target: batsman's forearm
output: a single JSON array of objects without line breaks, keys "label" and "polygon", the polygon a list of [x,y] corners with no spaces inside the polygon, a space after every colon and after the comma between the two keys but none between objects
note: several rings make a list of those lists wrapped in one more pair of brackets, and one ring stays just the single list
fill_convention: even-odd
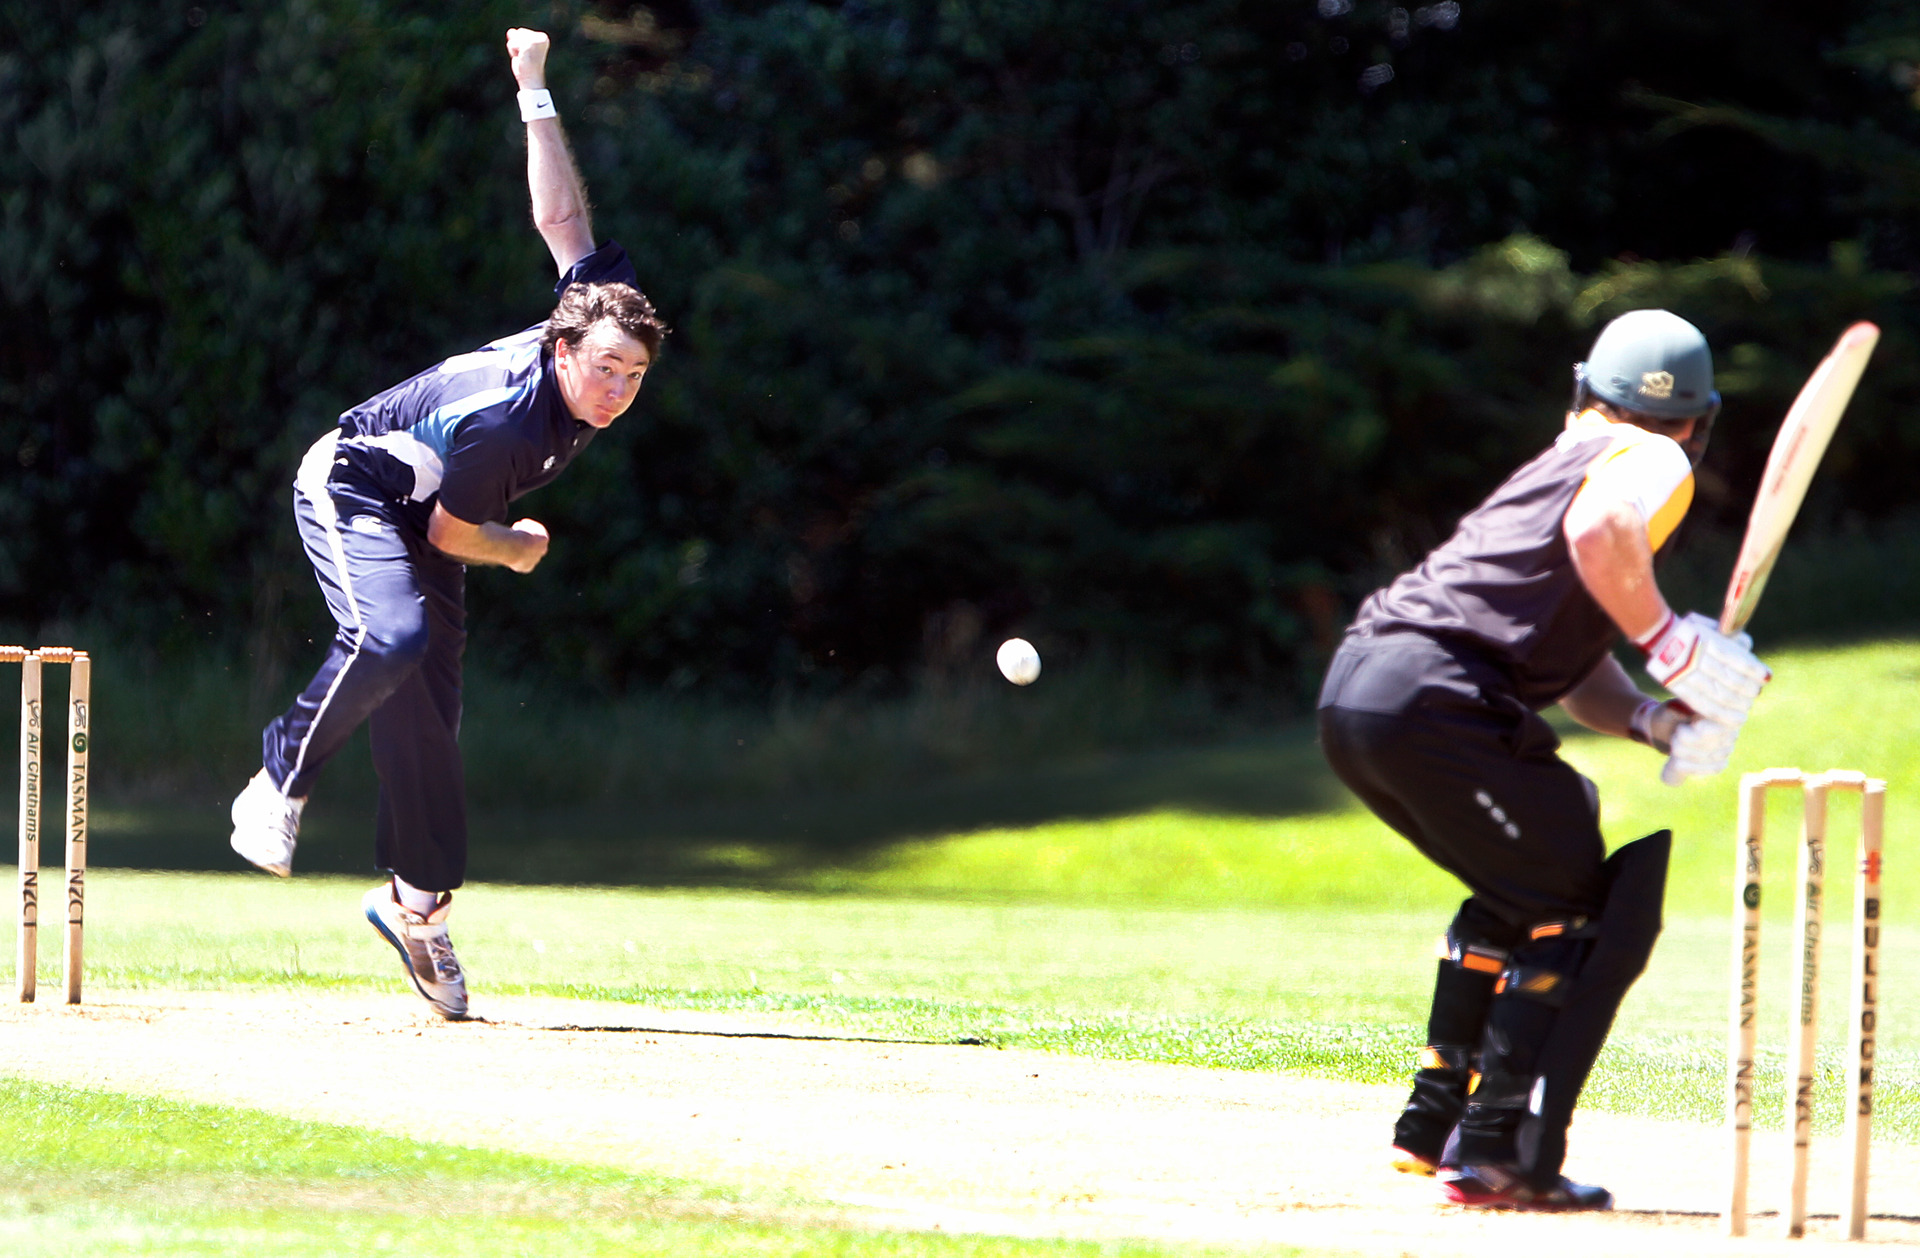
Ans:
[{"label": "batsman's forearm", "polygon": [[1619,737],[1629,736],[1633,714],[1648,697],[1639,689],[1616,659],[1608,654],[1581,683],[1561,699],[1560,706],[1576,722],[1597,732]]}]

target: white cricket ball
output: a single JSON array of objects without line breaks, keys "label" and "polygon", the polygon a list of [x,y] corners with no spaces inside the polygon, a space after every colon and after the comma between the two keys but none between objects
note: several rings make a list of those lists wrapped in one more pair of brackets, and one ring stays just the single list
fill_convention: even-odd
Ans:
[{"label": "white cricket ball", "polygon": [[1041,662],[1038,652],[1030,642],[1020,638],[1013,638],[1004,642],[998,649],[996,661],[1001,673],[1013,684],[1023,686],[1031,684],[1041,673]]}]

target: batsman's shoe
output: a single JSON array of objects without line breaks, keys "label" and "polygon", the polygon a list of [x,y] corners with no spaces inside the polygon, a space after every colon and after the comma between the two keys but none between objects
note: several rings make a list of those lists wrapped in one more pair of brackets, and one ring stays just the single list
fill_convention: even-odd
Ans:
[{"label": "batsman's shoe", "polygon": [[371,889],[362,900],[364,915],[399,954],[409,980],[421,996],[444,1018],[463,1021],[468,1015],[468,1001],[462,970],[450,940],[446,923],[452,896],[445,893],[436,908],[426,916],[410,911],[395,901],[390,882]]},{"label": "batsman's shoe", "polygon": [[1437,1159],[1420,1152],[1395,1144],[1391,1150],[1390,1166],[1396,1171],[1423,1176],[1434,1176],[1439,1167]]},{"label": "batsman's shoe", "polygon": [[[1392,1140],[1392,1166],[1403,1172],[1430,1176],[1445,1159],[1448,1144],[1463,1115],[1478,1054],[1468,1047],[1440,1044],[1421,1047],[1418,1067],[1407,1103],[1395,1122]],[[1444,1013],[1457,1019],[1463,1014],[1483,1022],[1485,1002],[1494,986],[1494,975],[1505,965],[1506,952],[1458,939],[1451,927],[1443,943],[1448,959],[1442,962],[1435,998],[1436,1018]]]},{"label": "batsman's shoe", "polygon": [[232,832],[229,844],[235,852],[259,868],[281,877],[290,876],[304,800],[289,799],[274,784],[263,767],[249,782],[231,805]]},{"label": "batsman's shoe", "polygon": [[1598,1211],[1611,1210],[1613,1203],[1612,1193],[1602,1187],[1578,1184],[1560,1175],[1548,1188],[1534,1188],[1512,1169],[1496,1165],[1442,1167],[1437,1174],[1443,1190],[1450,1202],[1471,1208],[1549,1212]]}]

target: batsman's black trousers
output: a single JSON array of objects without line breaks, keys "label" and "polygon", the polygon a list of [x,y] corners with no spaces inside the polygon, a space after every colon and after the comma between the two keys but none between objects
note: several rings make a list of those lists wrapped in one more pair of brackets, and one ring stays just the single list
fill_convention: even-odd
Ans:
[{"label": "batsman's black trousers", "polygon": [[1559,738],[1539,715],[1496,687],[1497,671],[1421,633],[1349,639],[1334,658],[1320,699],[1319,730],[1324,753],[1337,775],[1382,820],[1469,887],[1481,908],[1515,929],[1578,915],[1596,916],[1605,902],[1604,849],[1594,785],[1558,756]]},{"label": "batsman's black trousers", "polygon": [[465,642],[464,565],[431,547],[402,507],[336,478],[333,433],[310,449],[295,483],[295,522],[337,628],[321,667],[287,711],[268,725],[263,735],[263,762],[273,780],[291,797],[308,795],[320,770],[364,720],[368,725],[374,764],[380,784],[376,831],[376,864],[424,891],[453,890],[464,880],[468,843],[463,768],[457,740],[462,713],[462,660]]}]

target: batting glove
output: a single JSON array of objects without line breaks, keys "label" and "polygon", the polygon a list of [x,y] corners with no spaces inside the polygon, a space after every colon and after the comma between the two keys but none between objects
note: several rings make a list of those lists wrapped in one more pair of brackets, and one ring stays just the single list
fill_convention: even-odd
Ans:
[{"label": "batting glove", "polygon": [[1673,731],[1680,725],[1694,719],[1697,714],[1681,700],[1671,699],[1664,701],[1649,698],[1640,704],[1630,719],[1628,735],[1631,739],[1649,747],[1664,755],[1670,752]]},{"label": "batting glove", "polygon": [[1634,643],[1647,654],[1647,673],[1707,720],[1738,728],[1772,673],[1751,651],[1749,638],[1743,634],[1730,637],[1719,632],[1716,623],[1695,612],[1681,618],[1671,614],[1661,627]]},{"label": "batting glove", "polygon": [[1738,736],[1738,727],[1704,719],[1695,719],[1677,727],[1672,735],[1670,755],[1662,771],[1662,781],[1669,785],[1679,785],[1689,776],[1712,776],[1724,770],[1729,762]]}]

